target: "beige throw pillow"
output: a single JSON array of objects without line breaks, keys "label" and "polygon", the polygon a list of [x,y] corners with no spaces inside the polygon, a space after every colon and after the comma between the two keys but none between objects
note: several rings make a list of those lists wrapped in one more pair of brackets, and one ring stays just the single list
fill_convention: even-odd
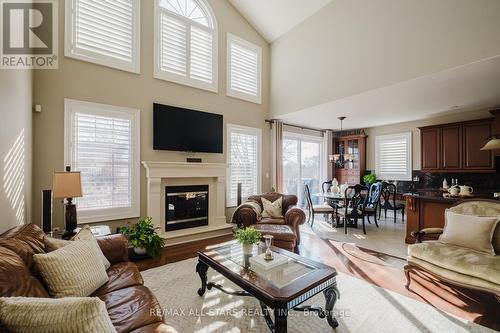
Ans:
[{"label": "beige throw pillow", "polygon": [[280,198],[273,202],[270,201],[264,198],[261,198],[261,199],[263,206],[263,211],[261,216],[264,217],[277,218],[281,218],[283,217],[282,212],[282,197],[280,197]]},{"label": "beige throw pillow", "polygon": [[70,241],[46,237],[44,242],[46,247],[47,252],[51,252],[55,250],[63,247],[67,245],[71,244],[71,241],[76,241],[83,240],[91,241],[97,250],[100,254],[100,257],[107,271],[111,265],[103,253],[98,244],[97,240],[91,231],[90,226],[86,225],[74,236],[72,237]]},{"label": "beige throw pillow", "polygon": [[99,254],[92,241],[77,241],[52,252],[45,254],[35,254],[33,258],[49,290],[49,294],[56,298],[67,297],[79,297],[88,296],[108,281],[106,270]]},{"label": "beige throw pillow", "polygon": [[489,217],[466,215],[455,213],[449,210],[446,210],[445,215],[445,225],[443,233],[439,238],[439,241],[445,243],[464,247],[481,252],[493,255],[496,255],[492,244],[492,240],[495,229],[499,219],[497,216]]},{"label": "beige throw pillow", "polygon": [[41,298],[14,297],[10,298],[0,298],[0,322],[5,325],[9,332],[18,333],[29,333],[33,332],[42,333],[63,333],[72,332],[93,333],[97,332],[104,333],[115,333],[116,331],[111,321],[106,309],[105,303],[96,297],[94,298],[85,297],[81,298],[65,298],[61,299]]}]

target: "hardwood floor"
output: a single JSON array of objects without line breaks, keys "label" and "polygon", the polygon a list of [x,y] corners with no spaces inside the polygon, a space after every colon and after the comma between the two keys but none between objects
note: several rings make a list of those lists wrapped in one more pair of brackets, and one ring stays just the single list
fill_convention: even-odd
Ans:
[{"label": "hardwood floor", "polygon": [[[430,276],[424,274],[412,275],[411,291],[406,290],[404,286],[406,281],[403,270],[403,266],[406,262],[404,258],[377,251],[364,248],[353,242],[342,239],[338,241],[322,237],[321,231],[315,227],[313,231],[308,225],[302,225],[301,230],[301,243],[299,247],[300,255],[318,261],[336,268],[339,272],[350,275],[382,288],[387,289],[428,304],[454,315],[499,331],[500,328],[500,303],[491,295],[456,287],[442,283]],[[166,247],[160,258],[135,261],[141,271],[170,263],[190,258],[195,257],[197,252],[207,246],[231,240],[232,235]]]},{"label": "hardwood floor", "polygon": [[138,267],[141,271],[164,265],[170,263],[179,261],[195,257],[198,251],[208,246],[228,241],[233,239],[232,235],[218,237],[201,240],[194,242],[179,244],[165,247],[162,252],[161,256],[157,258],[144,259],[140,260],[131,259]]}]

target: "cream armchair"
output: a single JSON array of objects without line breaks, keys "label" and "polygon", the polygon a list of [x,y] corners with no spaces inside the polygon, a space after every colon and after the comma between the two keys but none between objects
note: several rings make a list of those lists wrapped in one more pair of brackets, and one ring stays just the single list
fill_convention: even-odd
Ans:
[{"label": "cream armchair", "polygon": [[[442,233],[443,229],[437,228],[425,229],[413,233],[419,243],[408,246],[408,252],[407,263],[404,269],[407,281],[406,288],[410,288],[410,273],[419,270],[425,271],[441,280],[459,286],[484,291],[495,295],[500,300],[500,224],[498,224],[494,234],[492,243],[496,253],[495,256],[481,253],[462,247],[446,244],[436,241],[421,242],[425,235],[436,235]],[[500,216],[500,202],[491,200],[470,200],[461,202],[449,209],[454,212],[459,214],[481,216]]]}]

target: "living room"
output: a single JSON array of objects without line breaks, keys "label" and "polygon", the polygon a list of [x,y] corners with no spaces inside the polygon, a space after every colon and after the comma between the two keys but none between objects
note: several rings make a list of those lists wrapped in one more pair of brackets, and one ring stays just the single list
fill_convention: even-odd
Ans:
[{"label": "living room", "polygon": [[318,332],[486,332],[500,330],[500,200],[500,4],[497,0],[378,1],[316,0],[117,0],[109,1],[77,0],[1,1],[2,29],[0,92],[2,123],[0,127],[0,210],[4,213],[0,225],[0,330],[11,332]]}]

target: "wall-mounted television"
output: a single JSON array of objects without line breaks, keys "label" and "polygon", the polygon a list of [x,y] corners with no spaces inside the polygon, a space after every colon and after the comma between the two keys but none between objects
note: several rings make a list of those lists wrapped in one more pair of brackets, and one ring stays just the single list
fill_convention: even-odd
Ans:
[{"label": "wall-mounted television", "polygon": [[165,150],[191,152],[218,153],[223,153],[223,115],[198,111],[184,108],[159,104],[155,103],[153,110],[153,146],[154,150]]}]

